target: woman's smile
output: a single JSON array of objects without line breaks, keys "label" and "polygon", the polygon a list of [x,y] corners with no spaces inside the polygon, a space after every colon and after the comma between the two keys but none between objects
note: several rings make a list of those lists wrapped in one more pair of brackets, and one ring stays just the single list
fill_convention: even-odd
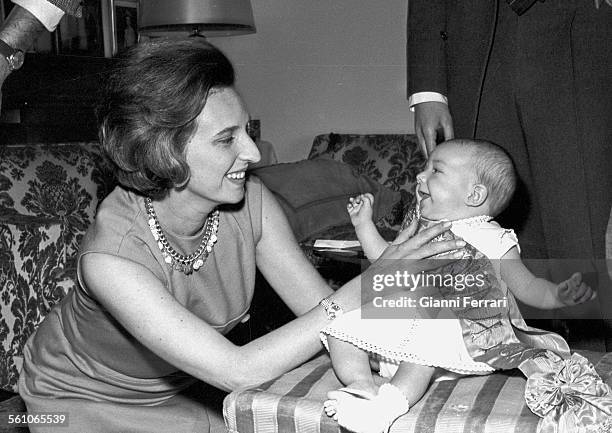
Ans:
[{"label": "woman's smile", "polygon": [[205,106],[197,120],[198,124],[196,131],[187,146],[187,161],[192,175],[186,190],[209,202],[210,209],[222,203],[239,203],[243,198],[247,176],[246,172],[249,164],[260,161],[259,149],[246,132],[248,116],[241,99],[233,88],[216,89],[209,96]]},{"label": "woman's smile", "polygon": [[246,179],[246,171],[242,170],[243,171],[237,171],[231,172],[226,175],[226,178],[230,180],[231,182],[236,183],[240,185],[243,185]]}]

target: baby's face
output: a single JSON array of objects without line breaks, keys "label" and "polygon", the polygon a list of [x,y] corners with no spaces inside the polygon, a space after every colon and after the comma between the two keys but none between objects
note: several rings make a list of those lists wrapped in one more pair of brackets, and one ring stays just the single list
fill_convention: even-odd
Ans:
[{"label": "baby's face", "polygon": [[473,210],[465,203],[476,180],[470,151],[451,143],[442,143],[435,148],[428,160],[425,170],[417,175],[417,198],[422,216],[432,220],[439,220],[444,219],[453,220],[470,217]]}]

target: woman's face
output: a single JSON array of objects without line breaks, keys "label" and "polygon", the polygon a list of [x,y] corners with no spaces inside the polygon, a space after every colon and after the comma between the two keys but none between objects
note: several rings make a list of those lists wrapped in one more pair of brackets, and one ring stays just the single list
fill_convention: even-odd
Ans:
[{"label": "woman's face", "polygon": [[259,150],[246,132],[246,127],[248,116],[240,97],[233,88],[218,88],[211,90],[204,108],[197,119],[197,127],[195,133],[186,146],[186,159],[190,168],[191,176],[184,190],[194,195],[193,199],[203,199],[209,202],[213,207],[223,203],[237,203],[244,197],[245,173],[249,163],[254,163],[260,160]]}]

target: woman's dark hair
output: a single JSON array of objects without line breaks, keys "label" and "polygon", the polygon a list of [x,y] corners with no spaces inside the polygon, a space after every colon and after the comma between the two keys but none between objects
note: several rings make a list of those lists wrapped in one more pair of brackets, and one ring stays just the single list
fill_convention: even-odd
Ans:
[{"label": "woman's dark hair", "polygon": [[234,71],[230,62],[222,52],[209,43],[194,38],[186,40],[159,40],[138,44],[127,51],[119,60],[108,80],[102,101],[97,109],[100,142],[106,155],[114,164],[116,177],[120,184],[141,194],[156,198],[163,197],[169,189],[185,184],[191,175],[185,157],[185,147],[197,128],[196,119],[203,109],[211,89],[231,87],[234,83]]}]

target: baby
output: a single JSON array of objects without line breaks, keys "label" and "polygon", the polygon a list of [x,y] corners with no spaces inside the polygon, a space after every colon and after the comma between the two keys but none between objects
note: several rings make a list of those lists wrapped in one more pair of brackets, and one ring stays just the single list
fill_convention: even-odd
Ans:
[{"label": "baby", "polygon": [[[436,273],[475,274],[486,276],[484,287],[463,290],[434,286],[434,298],[445,299],[468,297],[506,302],[507,308],[451,308],[451,319],[361,319],[362,310],[351,311],[339,317],[321,331],[321,339],[329,351],[335,373],[346,388],[331,392],[324,405],[326,413],[347,429],[356,432],[378,433],[387,430],[396,418],[405,413],[424,395],[436,370],[464,374],[488,374],[498,369],[516,368],[523,360],[544,349],[551,350],[562,356],[569,356],[569,349],[565,341],[558,335],[528,327],[520,315],[514,296],[526,304],[542,309],[550,309],[582,303],[595,297],[595,292],[583,282],[581,273],[576,273],[558,285],[536,277],[521,262],[517,239],[513,231],[504,229],[491,220],[507,205],[515,190],[516,176],[511,160],[502,148],[486,141],[453,139],[438,145],[430,157],[425,170],[417,176],[417,208],[405,218],[402,228],[411,236],[434,223],[445,220],[453,222],[450,230],[442,235],[442,239],[462,238],[466,244],[461,250],[463,259],[439,268]],[[378,232],[372,220],[373,195],[364,194],[350,200],[348,211],[366,256],[372,261],[377,259],[388,245]],[[378,387],[370,370],[370,359],[379,360],[380,375],[390,381]]]}]

